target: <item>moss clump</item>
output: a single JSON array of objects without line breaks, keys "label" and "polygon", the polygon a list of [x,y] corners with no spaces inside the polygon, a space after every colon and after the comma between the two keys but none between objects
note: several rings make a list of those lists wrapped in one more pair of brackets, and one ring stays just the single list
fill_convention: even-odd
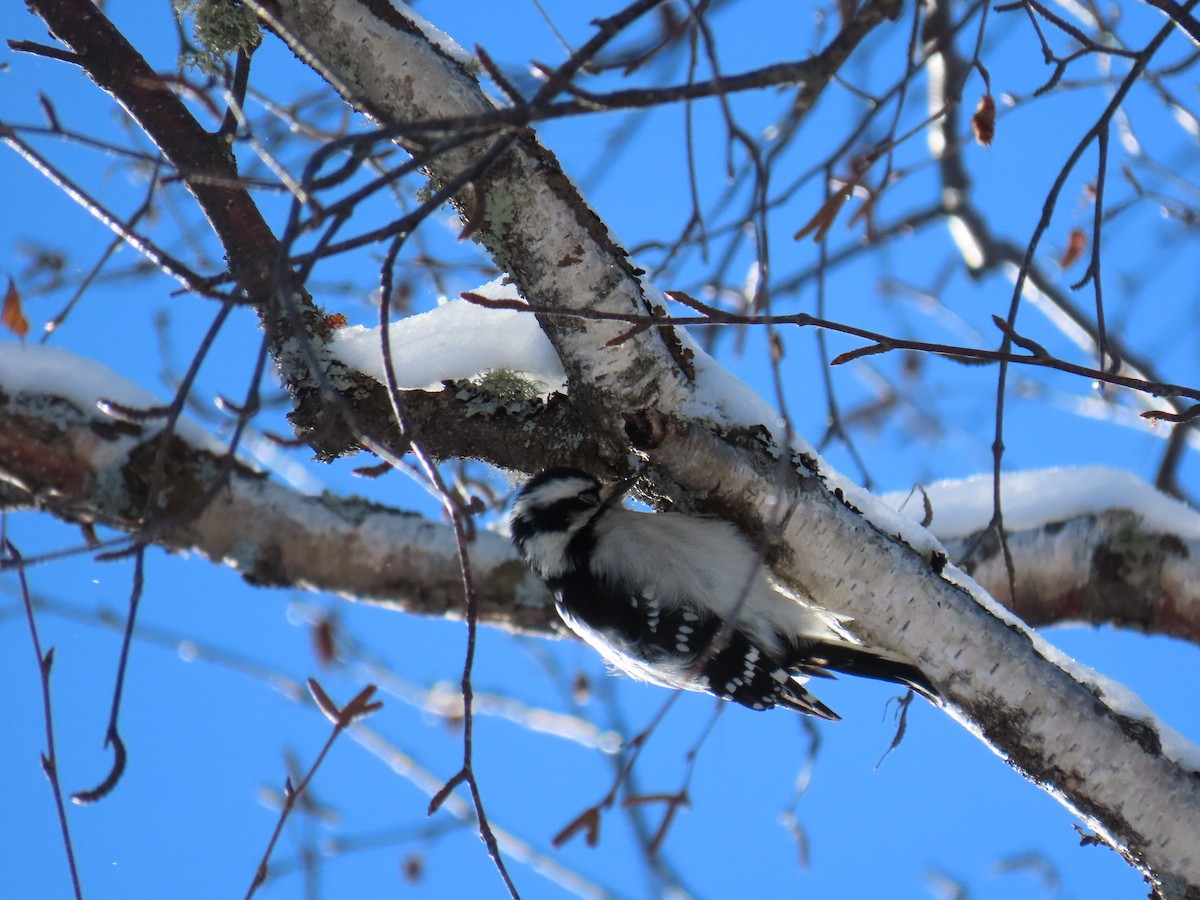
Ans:
[{"label": "moss clump", "polygon": [[179,15],[191,15],[194,23],[194,36],[201,49],[188,61],[206,72],[216,74],[222,70],[224,57],[239,52],[251,53],[261,41],[261,29],[253,11],[235,0],[172,0]]}]

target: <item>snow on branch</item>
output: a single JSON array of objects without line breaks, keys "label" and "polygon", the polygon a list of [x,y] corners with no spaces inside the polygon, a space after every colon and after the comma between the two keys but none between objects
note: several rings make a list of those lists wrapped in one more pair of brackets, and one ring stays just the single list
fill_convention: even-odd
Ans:
[{"label": "snow on branch", "polygon": [[[251,584],[321,590],[346,597],[383,603],[416,614],[457,617],[462,613],[462,581],[455,542],[450,526],[359,499],[306,495],[282,486],[238,461],[223,466],[226,447],[185,418],[176,423],[164,467],[171,475],[153,520],[146,520],[152,470],[165,420],[153,396],[98,364],[56,348],[5,343],[0,351],[0,480],[7,484],[0,503],[10,508],[37,507],[68,521],[113,528],[174,550],[193,550],[237,570]],[[517,560],[506,538],[481,530],[469,549],[476,572],[481,622],[542,633],[556,632],[557,620],[544,587]]]},{"label": "snow on branch", "polygon": [[[526,311],[491,309],[461,299],[446,302],[425,313],[406,317],[389,324],[395,380],[401,390],[439,391],[446,382],[464,380],[494,381],[497,374],[507,372],[511,380],[525,382],[529,394],[544,395],[565,389],[564,375],[558,358],[530,310]],[[381,383],[386,383],[380,351],[380,328],[349,326],[335,331],[330,348],[335,359]],[[497,299],[520,300],[516,289],[497,280],[476,290],[480,294]]]},{"label": "snow on branch", "polygon": [[992,501],[992,476],[942,482],[881,498],[916,521],[930,516],[929,527],[946,546],[949,556],[1029,625],[1074,622],[1113,625],[1200,642],[1200,514],[1129,473],[1099,466],[1004,473],[1001,484],[1006,540],[1014,562],[1016,594],[1013,598],[1000,542],[988,533]]},{"label": "snow on branch", "polygon": [[795,458],[782,465],[713,439],[700,428],[668,428],[654,456],[670,459],[670,473],[689,494],[706,496],[716,506],[752,512],[745,522],[749,533],[772,534],[776,575],[798,591],[853,617],[852,629],[871,644],[895,648],[915,659],[948,701],[948,711],[1018,770],[1053,793],[1151,879],[1196,885],[1200,872],[1189,849],[1191,825],[1200,815],[1200,799],[1195,790],[1197,752],[1130,698],[1070,660],[1005,611],[970,578],[937,552],[927,556],[871,523],[888,520],[878,507],[865,517],[859,504],[878,503],[863,493],[850,497],[801,474],[808,462]]}]

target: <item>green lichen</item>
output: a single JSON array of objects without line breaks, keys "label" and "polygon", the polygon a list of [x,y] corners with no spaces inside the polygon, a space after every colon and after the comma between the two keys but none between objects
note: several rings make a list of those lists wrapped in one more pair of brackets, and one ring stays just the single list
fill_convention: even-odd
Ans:
[{"label": "green lichen", "polygon": [[176,11],[181,15],[190,15],[193,20],[193,30],[199,49],[188,57],[187,62],[210,74],[216,74],[222,71],[225,57],[240,52],[251,53],[261,41],[261,29],[253,11],[235,0],[173,0]]},{"label": "green lichen", "polygon": [[303,389],[321,389],[322,380],[313,373],[310,363],[311,357],[315,355],[317,364],[323,368],[325,376],[336,391],[349,391],[357,384],[355,372],[333,357],[330,345],[315,342],[306,347],[307,338],[291,337],[278,342],[274,350],[277,366],[290,390],[296,391]]},{"label": "green lichen", "polygon": [[499,414],[526,416],[536,413],[545,403],[545,394],[543,389],[520,374],[508,369],[500,369],[487,372],[470,380],[444,383],[446,387],[454,391],[454,397],[460,403],[466,416],[493,416]]},{"label": "green lichen", "polygon": [[492,191],[487,194],[485,208],[488,230],[495,235],[503,234],[516,220],[516,209],[511,196],[506,193]]},{"label": "green lichen", "polygon": [[361,61],[351,54],[342,52],[331,52],[325,62],[331,72],[344,82],[348,84],[355,84],[360,83],[362,79],[360,75]]},{"label": "green lichen", "polygon": [[485,372],[477,381],[481,389],[501,403],[527,403],[540,400],[543,392],[524,376],[510,369],[502,369]]},{"label": "green lichen", "polygon": [[472,238],[487,249],[498,267],[503,271],[512,271],[507,250],[508,245],[506,237],[517,217],[517,209],[510,194],[490,190],[486,195],[484,209],[484,226],[473,233]]},{"label": "green lichen", "polygon": [[416,194],[416,199],[421,203],[426,203],[435,195],[440,188],[435,184],[435,180],[432,176],[430,179],[419,187]]}]

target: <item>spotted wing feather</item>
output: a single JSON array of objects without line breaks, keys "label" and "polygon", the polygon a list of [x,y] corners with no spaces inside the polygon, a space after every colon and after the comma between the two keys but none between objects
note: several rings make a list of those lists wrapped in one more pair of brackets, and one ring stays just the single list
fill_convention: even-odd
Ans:
[{"label": "spotted wing feather", "polygon": [[779,705],[833,721],[840,717],[795,681],[783,662],[765,651],[738,628],[734,628],[717,649],[722,624],[716,617],[704,614],[685,604],[664,605],[652,596],[608,586],[598,592],[596,580],[568,575],[554,585],[559,611],[565,622],[606,657],[615,667],[637,678],[670,687],[709,692],[758,711]]}]

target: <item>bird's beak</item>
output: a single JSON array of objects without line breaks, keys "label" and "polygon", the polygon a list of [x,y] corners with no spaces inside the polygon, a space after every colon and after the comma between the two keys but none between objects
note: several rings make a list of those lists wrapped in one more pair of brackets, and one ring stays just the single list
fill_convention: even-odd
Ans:
[{"label": "bird's beak", "polygon": [[645,467],[642,466],[630,477],[622,481],[603,487],[600,494],[602,506],[606,507],[620,503],[623,498],[633,487],[644,472]]}]

